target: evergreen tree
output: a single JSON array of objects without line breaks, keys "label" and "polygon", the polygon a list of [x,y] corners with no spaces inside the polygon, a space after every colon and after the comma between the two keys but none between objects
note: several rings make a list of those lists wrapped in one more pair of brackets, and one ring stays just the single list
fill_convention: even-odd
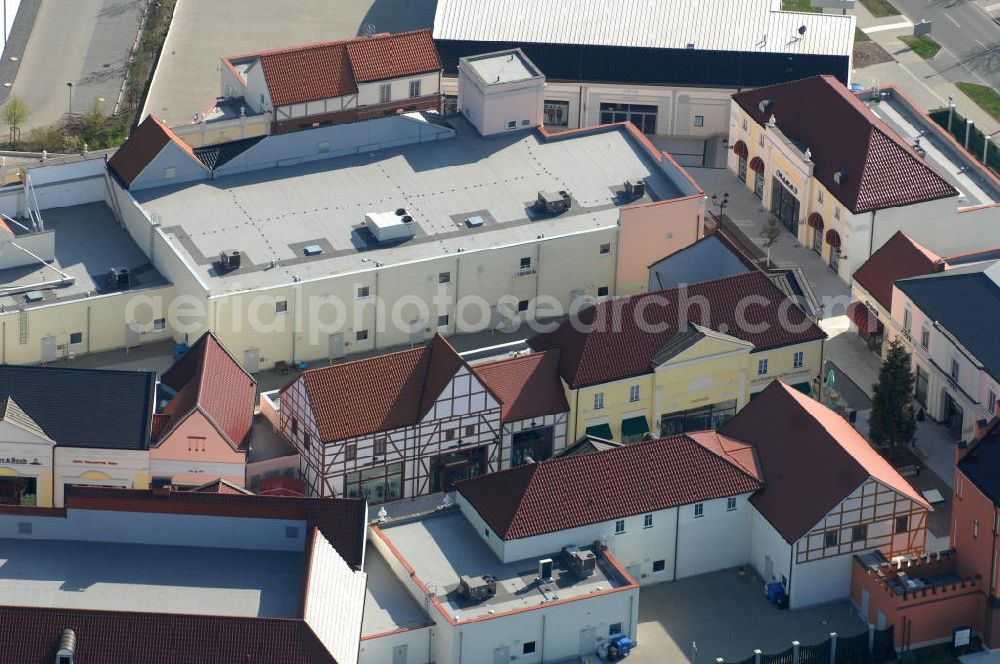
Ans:
[{"label": "evergreen tree", "polygon": [[878,383],[874,387],[873,407],[870,418],[870,437],[872,442],[878,446],[896,449],[911,445],[916,436],[916,423],[912,403],[914,391],[914,375],[911,369],[911,359],[910,354],[897,337],[889,343],[880,371]]}]

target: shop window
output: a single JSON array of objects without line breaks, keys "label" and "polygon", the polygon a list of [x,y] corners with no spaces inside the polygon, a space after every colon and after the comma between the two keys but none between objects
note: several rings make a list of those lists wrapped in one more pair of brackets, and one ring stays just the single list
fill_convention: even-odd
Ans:
[{"label": "shop window", "polygon": [[660,436],[667,436],[691,431],[716,430],[720,428],[735,415],[737,403],[734,399],[693,409],[666,414],[661,417],[661,425]]},{"label": "shop window", "polygon": [[736,497],[727,497],[727,511],[735,511],[737,508],[737,501]]},{"label": "shop window", "polygon": [[74,332],[70,334],[69,341],[70,345],[78,345],[82,343],[83,339],[82,332]]},{"label": "shop window", "polygon": [[548,459],[552,455],[554,444],[554,429],[551,425],[542,427],[536,427],[512,434],[511,457],[511,466],[515,467],[526,463],[529,459],[536,462]]},{"label": "shop window", "polygon": [[569,101],[545,100],[543,104],[543,122],[547,125],[564,127],[568,126],[569,116]]},{"label": "shop window", "polygon": [[345,447],[345,460],[350,461],[355,461],[357,457],[357,448],[356,444],[347,444]]},{"label": "shop window", "polygon": [[388,103],[391,99],[391,84],[385,83],[380,85],[379,92],[379,99],[380,103]]},{"label": "shop window", "polygon": [[536,641],[530,641],[523,643],[522,654],[532,654],[536,652]]},{"label": "shop window", "polygon": [[654,574],[661,573],[665,571],[665,562],[664,558],[659,560],[653,561],[652,566],[652,570]]},{"label": "shop window", "polygon": [[402,466],[401,462],[384,466],[375,467],[356,472],[348,473],[345,477],[345,496],[352,498],[363,498],[369,502],[375,504],[398,499],[403,497],[402,483],[403,479]]}]

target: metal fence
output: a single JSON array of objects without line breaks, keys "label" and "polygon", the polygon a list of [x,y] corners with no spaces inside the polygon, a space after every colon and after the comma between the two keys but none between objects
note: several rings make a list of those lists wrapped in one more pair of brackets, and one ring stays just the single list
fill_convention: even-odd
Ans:
[{"label": "metal fence", "polygon": [[[779,652],[767,653],[756,651],[751,656],[730,664],[881,664],[894,661],[897,657],[894,641],[894,630],[892,626],[882,630],[872,628],[855,636],[843,637],[833,634],[827,639],[816,644],[804,645],[794,642],[791,648]],[[716,662],[723,662],[721,658]]]}]

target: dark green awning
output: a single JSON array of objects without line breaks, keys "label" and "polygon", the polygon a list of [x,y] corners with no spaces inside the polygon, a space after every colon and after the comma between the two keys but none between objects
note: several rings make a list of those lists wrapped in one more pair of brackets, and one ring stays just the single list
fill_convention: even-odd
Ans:
[{"label": "dark green awning", "polygon": [[641,436],[650,431],[650,428],[647,419],[644,415],[641,415],[622,420],[622,437],[625,438],[637,436]]},{"label": "dark green awning", "polygon": [[586,435],[607,440],[613,440],[610,424],[606,423],[586,427]]},{"label": "dark green awning", "polygon": [[794,383],[791,387],[798,390],[808,396],[812,396],[811,384],[809,381],[795,384]]}]

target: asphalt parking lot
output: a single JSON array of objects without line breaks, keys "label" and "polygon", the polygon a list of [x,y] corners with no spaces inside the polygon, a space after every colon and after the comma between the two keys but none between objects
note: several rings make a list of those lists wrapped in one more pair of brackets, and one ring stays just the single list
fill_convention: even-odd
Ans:
[{"label": "asphalt parking lot", "polygon": [[436,0],[232,0],[225,2],[198,0],[179,0],[170,30],[147,99],[144,114],[153,114],[170,126],[191,122],[193,114],[207,108],[219,93],[220,81],[218,68],[220,57],[314,42],[335,40],[373,32],[397,32],[432,26]]},{"label": "asphalt parking lot", "polygon": [[824,641],[832,631],[844,636],[854,636],[866,628],[846,601],[796,611],[782,610],[766,602],[761,581],[745,581],[735,568],[673,582],[644,587],[640,592],[638,646],[629,657],[630,664],[713,664],[719,656],[728,661],[736,661],[751,656],[756,647],[765,653],[783,651],[796,639],[805,645]]}]

